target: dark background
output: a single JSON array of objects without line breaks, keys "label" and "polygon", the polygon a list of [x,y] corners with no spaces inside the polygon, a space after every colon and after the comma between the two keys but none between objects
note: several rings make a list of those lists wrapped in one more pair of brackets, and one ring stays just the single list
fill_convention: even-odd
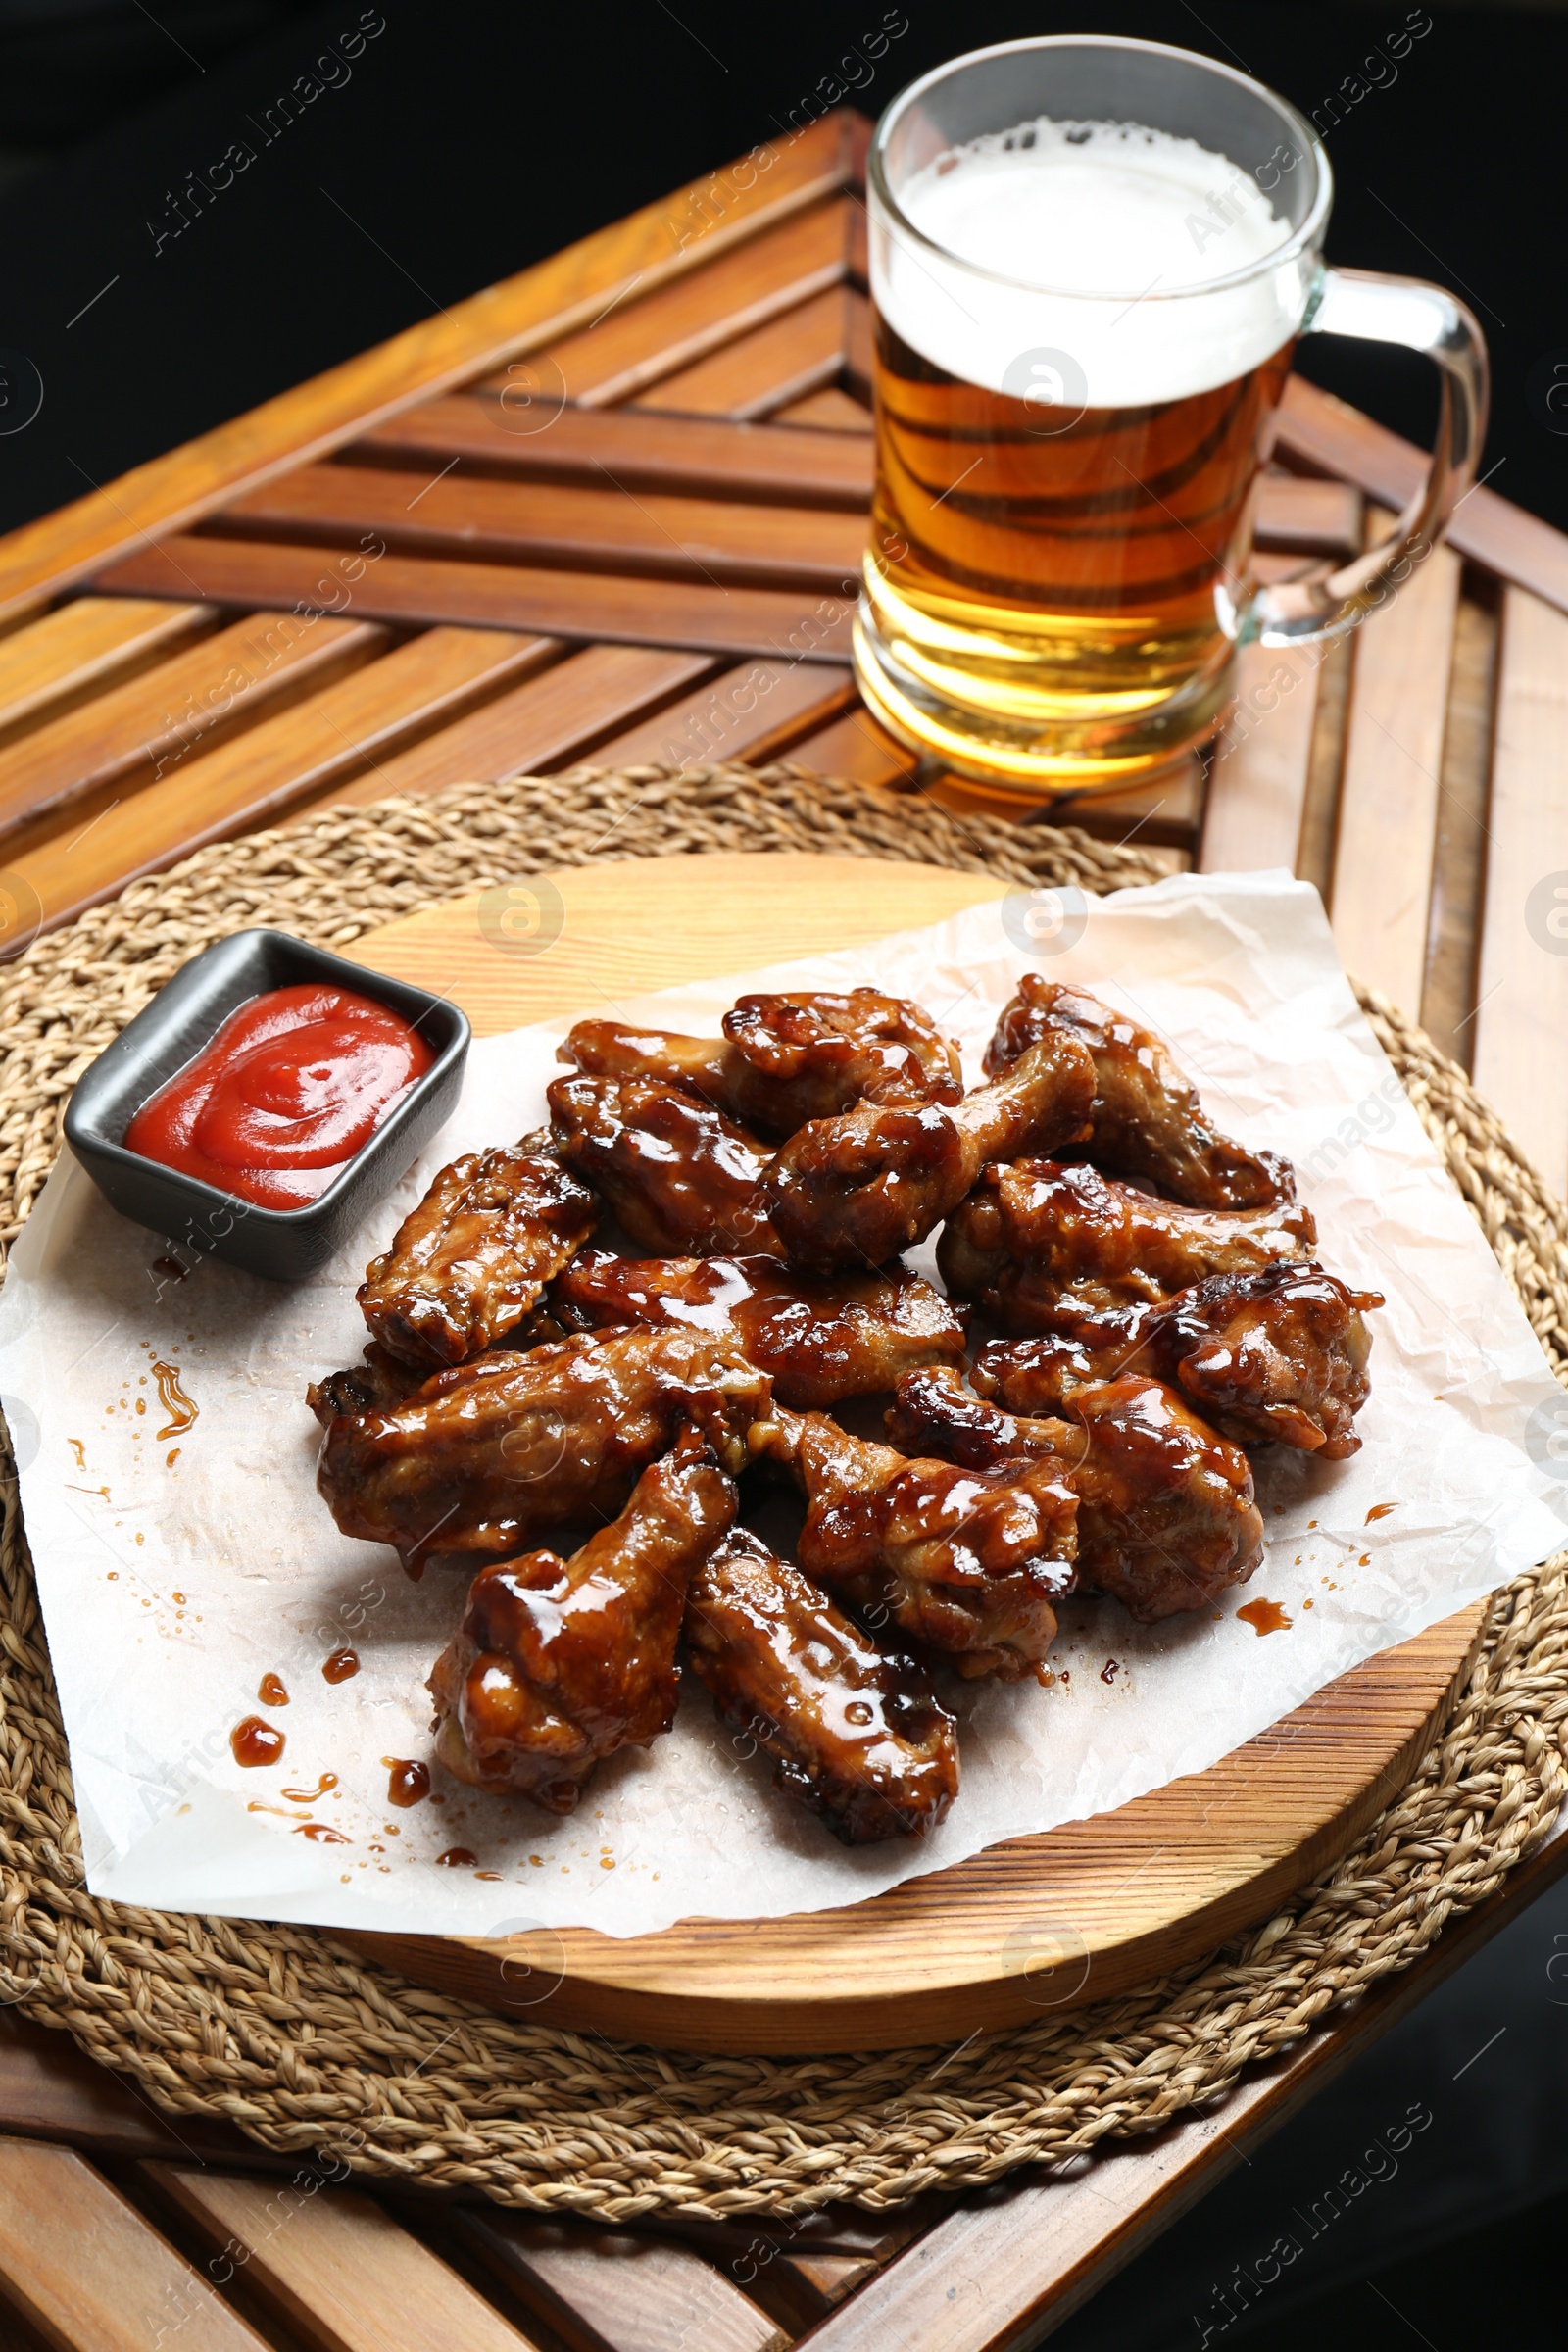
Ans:
[{"label": "dark background", "polygon": [[[766,8],[724,0],[639,0],[611,12],[488,0],[380,0],[386,29],[286,133],[265,148],[248,122],[360,20],[363,0],[0,0],[0,354],[23,354],[42,374],[44,405],[32,425],[0,440],[0,529],[51,509],[769,137],[884,18],[884,0],[800,0]],[[1568,528],[1568,435],[1552,433],[1530,372],[1567,353],[1562,109],[1568,86],[1568,14],[1365,1],[1357,6],[1125,5],[1114,11],[906,0],[906,30],[889,46],[858,102],[874,116],[903,83],[957,49],[1033,32],[1097,27],[1154,37],[1243,63],[1310,113],[1411,17],[1433,21],[1386,87],[1372,89],[1327,140],[1340,188],[1328,252],[1337,261],[1441,278],[1470,300],[1492,343],[1496,392],[1484,466],[1498,491]],[[1434,393],[1422,361],[1320,339],[1304,347],[1302,368],[1418,440],[1430,433]],[[188,171],[203,173],[237,137],[258,150],[256,163],[156,256],[153,239]]]}]

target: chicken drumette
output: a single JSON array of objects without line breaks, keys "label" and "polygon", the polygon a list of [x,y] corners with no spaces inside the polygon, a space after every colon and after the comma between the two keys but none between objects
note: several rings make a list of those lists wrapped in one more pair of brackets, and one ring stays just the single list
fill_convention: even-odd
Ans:
[{"label": "chicken drumette", "polygon": [[873,1628],[891,1623],[911,1640],[948,1654],[961,1675],[1016,1680],[1036,1672],[1056,1631],[1055,1604],[1073,1588],[1076,1503],[1057,1463],[1020,1457],[974,1470],[932,1459],[908,1459],[892,1447],[852,1437],[825,1415],[779,1410],[770,1426],[752,1431],[753,1448],[788,1464],[809,1506],[798,1544],[802,1567],[840,1590]]},{"label": "chicken drumette", "polygon": [[958,1788],[958,1762],[954,1720],[937,1702],[927,1677],[911,1658],[883,1651],[794,1564],[782,1559],[749,1530],[736,1527],[708,1556],[690,1585],[684,1630],[692,1669],[711,1694],[718,1717],[740,1737],[775,1759],[774,1785],[823,1817],[835,1836],[850,1845],[925,1833],[942,1822]]},{"label": "chicken drumette", "polygon": [[722,1039],[698,1038],[602,1020],[579,1021],[560,1049],[560,1056],[588,1074],[654,1079],[682,1086],[745,1124],[774,1138],[785,1138],[808,1120],[831,1116],[861,1100],[957,1102],[962,1091],[958,1054],[919,1005],[864,987],[844,994],[752,995],[741,998],[724,1019]]},{"label": "chicken drumette", "polygon": [[766,1179],[773,1225],[792,1260],[819,1271],[878,1265],[924,1237],[966,1197],[987,1164],[1022,1153],[1059,1149],[1084,1130],[1094,1096],[1094,1063],[1086,1048],[1073,1037],[1053,1032],[1031,1048],[1006,1072],[954,1105],[862,1103],[838,1117],[809,1123],[783,1145]]},{"label": "chicken drumette", "polygon": [[1177,1385],[1222,1434],[1242,1444],[1275,1442],[1330,1459],[1346,1458],[1361,1446],[1350,1424],[1370,1393],[1366,1368],[1372,1341],[1361,1316],[1384,1303],[1380,1293],[1353,1291],[1316,1264],[1274,1263],[1250,1274],[1216,1274],[1161,1304],[1140,1304],[1097,1313],[1063,1308],[1048,1336],[988,1345],[977,1357],[973,1381],[978,1392],[1024,1415],[1058,1411],[1075,1391],[1132,1372]]},{"label": "chicken drumette", "polygon": [[1096,1311],[1144,1301],[1158,1302],[1216,1273],[1253,1272],[1274,1261],[1305,1259],[1317,1236],[1310,1210],[1293,1201],[1251,1211],[1204,1211],[1164,1201],[1084,1165],[1026,1159],[986,1168],[971,1193],[950,1216],[938,1246],[938,1262],[950,1293],[979,1302],[1006,1330],[1019,1333],[1050,1331],[1062,1308]]},{"label": "chicken drumette", "polygon": [[401,1225],[388,1250],[371,1261],[357,1298],[373,1339],[394,1354],[429,1371],[461,1363],[506,1341],[525,1322],[547,1285],[590,1236],[601,1212],[592,1193],[561,1163],[544,1132],[510,1147],[499,1147],[460,1158],[441,1170],[418,1205]]},{"label": "chicken drumette", "polygon": [[1294,1175],[1288,1163],[1273,1153],[1251,1152],[1215,1131],[1204,1118],[1196,1094],[1160,1038],[1078,988],[1026,973],[994,1031],[983,1064],[988,1075],[1002,1072],[1043,1037],[1057,1031],[1078,1038],[1094,1056],[1096,1083],[1091,1133],[1083,1148],[1092,1160],[1116,1172],[1152,1180],[1181,1202],[1209,1209],[1261,1208],[1294,1197]]},{"label": "chicken drumette", "polygon": [[564,1271],[552,1290],[553,1310],[570,1327],[589,1328],[637,1323],[728,1333],[752,1362],[772,1378],[779,1401],[798,1408],[823,1407],[853,1396],[892,1389],[903,1371],[933,1362],[962,1363],[965,1341],[963,1322],[935,1288],[898,1265],[874,1274],[812,1277],[766,1257],[630,1259],[589,1250]]},{"label": "chicken drumette", "polygon": [[1250,1577],[1261,1559],[1263,1531],[1247,1455],[1199,1417],[1176,1392],[1156,1381],[1131,1376],[1075,1391],[1065,1404],[1066,1420],[1018,1417],[969,1393],[956,1373],[939,1368],[911,1373],[900,1383],[887,1430],[897,1443],[985,1471],[1014,1472],[1020,1456],[1052,1464],[1079,1499],[1077,1564],[1081,1583],[1112,1595],[1144,1623],[1209,1605],[1221,1591]]},{"label": "chicken drumette", "polygon": [[559,1526],[612,1515],[624,1505],[640,1473],[691,1422],[732,1474],[745,1465],[747,1431],[769,1413],[770,1384],[723,1335],[641,1328],[577,1337],[522,1354],[500,1351],[433,1378],[401,1405],[331,1421],[322,1444],[317,1484],[345,1535],[393,1544],[416,1577],[431,1556],[515,1553]]},{"label": "chicken drumette", "polygon": [[556,1144],[562,1159],[604,1197],[628,1236],[646,1250],[690,1255],[740,1253],[782,1255],[782,1247],[770,1224],[763,1183],[772,1156],[749,1134],[709,1102],[673,1084],[655,1079],[579,1076],[556,1080],[547,1091]]},{"label": "chicken drumette", "polygon": [[437,1706],[436,1754],[455,1776],[481,1788],[519,1792],[552,1813],[570,1813],[593,1764],[623,1745],[646,1746],[672,1726],[677,1694],[675,1649],[692,1574],[735,1522],[735,1490],[701,1441],[689,1430],[670,1454],[644,1470],[619,1517],[594,1535],[568,1561],[545,1549],[487,1565],[473,1581],[459,1633],[436,1662],[427,1684]]}]

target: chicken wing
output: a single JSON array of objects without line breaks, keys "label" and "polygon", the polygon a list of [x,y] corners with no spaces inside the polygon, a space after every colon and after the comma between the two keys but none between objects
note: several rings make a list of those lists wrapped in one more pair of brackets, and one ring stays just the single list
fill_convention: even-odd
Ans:
[{"label": "chicken wing", "polygon": [[898,1265],[871,1275],[808,1276],[765,1257],[631,1259],[589,1250],[560,1276],[551,1294],[554,1310],[573,1328],[590,1328],[637,1322],[727,1333],[757,1367],[771,1376],[779,1401],[798,1408],[824,1407],[849,1396],[892,1389],[903,1371],[932,1362],[963,1362],[964,1323],[935,1288]]},{"label": "chicken wing", "polygon": [[1277,1154],[1251,1152],[1215,1131],[1204,1119],[1197,1095],[1159,1037],[1077,988],[1026,973],[994,1031],[983,1064],[988,1075],[1002,1072],[1040,1038],[1056,1030],[1079,1038],[1093,1054],[1097,1078],[1091,1134],[1084,1148],[1091,1160],[1113,1171],[1152,1180],[1179,1201],[1208,1209],[1262,1208],[1295,1197],[1294,1171]]},{"label": "chicken wing", "polygon": [[322,1443],[317,1484],[343,1534],[394,1545],[415,1577],[431,1556],[516,1553],[558,1527],[594,1518],[607,1519],[623,1506],[642,1469],[666,1450],[686,1422],[695,1425],[732,1474],[745,1465],[747,1430],[769,1413],[770,1384],[727,1338],[705,1333],[642,1328],[580,1336],[522,1354],[498,1351],[434,1377],[400,1406],[333,1419]]},{"label": "chicken wing", "polygon": [[782,1255],[782,1247],[770,1224],[763,1181],[771,1156],[754,1138],[707,1102],[663,1080],[578,1076],[553,1081],[547,1092],[557,1148],[563,1160],[604,1196],[629,1237],[648,1251],[702,1255],[741,1252]]},{"label": "chicken wing", "polygon": [[839,1589],[873,1628],[892,1623],[912,1640],[949,1654],[960,1675],[1013,1681],[1036,1672],[1056,1631],[1055,1603],[1074,1586],[1075,1498],[1053,1462],[1021,1459],[974,1471],[932,1459],[909,1460],[892,1447],[851,1437],[825,1415],[778,1410],[771,1425],[753,1430],[751,1445],[790,1466],[808,1502],[799,1546],[801,1566]]},{"label": "chicken wing", "polygon": [[1160,1200],[1085,1165],[1030,1159],[986,1168],[971,1193],[950,1217],[938,1245],[938,1263],[950,1294],[979,1302],[1008,1332],[1050,1331],[1062,1308],[1092,1312],[1144,1301],[1158,1302],[1217,1272],[1253,1272],[1274,1261],[1305,1259],[1317,1236],[1310,1210],[1293,1201],[1250,1211],[1203,1211]]},{"label": "chicken wing", "polygon": [[590,1237],[600,1213],[594,1195],[562,1164],[542,1132],[513,1147],[499,1147],[460,1158],[440,1171],[421,1201],[400,1227],[388,1250],[371,1261],[357,1298],[374,1339],[394,1354],[431,1370],[461,1363],[508,1339],[535,1306],[547,1283]]},{"label": "chicken wing", "polygon": [[721,1722],[775,1759],[774,1785],[823,1817],[834,1836],[849,1846],[924,1834],[942,1822],[958,1789],[958,1760],[954,1720],[937,1702],[927,1677],[911,1657],[883,1652],[793,1563],[783,1560],[750,1531],[737,1527],[710,1552],[691,1582],[684,1630],[691,1669],[709,1690]]},{"label": "chicken wing", "polygon": [[1131,1371],[1177,1385],[1222,1434],[1242,1445],[1274,1442],[1334,1460],[1355,1453],[1362,1444],[1350,1425],[1370,1393],[1366,1367],[1372,1341],[1361,1316],[1385,1302],[1378,1293],[1353,1291],[1316,1264],[1273,1263],[1252,1274],[1216,1274],[1160,1305],[1140,1304],[1098,1313],[1064,1310],[1050,1335],[985,1347],[974,1364],[976,1391],[1020,1413],[1055,1412],[1073,1392]]},{"label": "chicken wing", "polygon": [[578,1022],[560,1049],[560,1057],[588,1074],[654,1079],[678,1085],[705,1098],[728,1115],[766,1135],[783,1139],[810,1119],[831,1116],[862,1099],[956,1102],[963,1092],[958,1054],[919,1005],[864,987],[844,994],[822,993],[743,996],[723,1020],[720,1040],[643,1030],[604,1019]]},{"label": "chicken wing", "polygon": [[594,1763],[624,1745],[647,1746],[673,1723],[677,1693],[676,1645],[691,1576],[735,1521],[736,1493],[707,1447],[693,1440],[642,1472],[622,1512],[566,1561],[548,1549],[490,1564],[473,1579],[460,1631],[438,1659],[427,1682],[437,1706],[436,1756],[456,1777],[480,1788],[519,1792],[555,1815],[571,1813]]},{"label": "chicken wing", "polygon": [[988,1163],[1029,1151],[1054,1150],[1073,1140],[1086,1125],[1094,1093],[1094,1063],[1078,1039],[1053,1032],[1027,1051],[1009,1069],[955,1105],[862,1103],[838,1117],[806,1125],[779,1152],[766,1181],[773,1224],[790,1258],[816,1271],[879,1265],[924,1237],[962,1200]]},{"label": "chicken wing", "polygon": [[[306,1402],[323,1428],[340,1415],[385,1410],[415,1395],[433,1375],[430,1368],[395,1355],[374,1340],[365,1348],[360,1363],[326,1375],[307,1388]],[[514,1353],[565,1339],[579,1326],[563,1323],[542,1301],[509,1332],[505,1351]]]},{"label": "chicken wing", "polygon": [[1020,1456],[1053,1465],[1079,1499],[1077,1568],[1082,1583],[1116,1597],[1143,1623],[1209,1605],[1219,1592],[1250,1577],[1262,1556],[1263,1528],[1245,1452],[1207,1426],[1174,1390],[1133,1375],[1075,1391],[1065,1403],[1066,1420],[1018,1417],[972,1395],[951,1370],[920,1370],[902,1379],[887,1429],[896,1442],[974,1468],[1015,1471]]}]

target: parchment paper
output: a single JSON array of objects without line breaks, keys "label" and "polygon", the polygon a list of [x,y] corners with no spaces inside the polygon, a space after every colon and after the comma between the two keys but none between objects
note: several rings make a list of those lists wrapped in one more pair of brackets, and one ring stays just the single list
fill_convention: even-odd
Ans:
[{"label": "parchment paper", "polygon": [[[167,1245],[114,1213],[66,1152],[18,1245],[0,1302],[0,1388],[19,1446],[24,1505],[65,1713],[92,1891],[165,1909],[479,1936],[568,1922],[631,1936],[690,1915],[766,1915],[844,1904],[1008,1837],[1109,1808],[1214,1760],[1353,1665],[1545,1556],[1563,1540],[1568,1501],[1550,1443],[1563,1399],[1526,1321],[1352,1001],[1314,891],[1284,876],[1178,877],[1099,902],[1019,889],[924,932],[623,1004],[635,1016],[709,1033],[740,987],[873,984],[919,998],[963,1046],[970,1082],[997,1012],[1028,967],[1082,981],[1171,1040],[1218,1124],[1295,1158],[1330,1268],[1383,1293],[1359,1455],[1331,1465],[1272,1448],[1257,1469],[1269,1549],[1251,1584],[1209,1612],[1140,1630],[1107,1600],[1068,1603],[1053,1688],[960,1686],[962,1793],[937,1835],[851,1853],[770,1788],[764,1763],[719,1728],[692,1677],[672,1736],[602,1766],[571,1820],[462,1788],[435,1769],[433,1795],[408,1811],[388,1805],[388,1760],[428,1756],[430,1710],[422,1682],[461,1612],[465,1580],[433,1570],[412,1586],[391,1551],[339,1537],[313,1485],[318,1432],[302,1399],[307,1380],[358,1357],[365,1335],[352,1296],[365,1264],[447,1158],[539,1124],[562,1022],[475,1043],[459,1111],[352,1246],[313,1283],[282,1289],[212,1261],[174,1282]],[[287,1735],[280,1766],[242,1770],[230,1756],[230,1729],[254,1711]],[[173,1365],[200,1417],[182,1433],[160,1407],[155,1362]],[[1260,1594],[1283,1604],[1291,1626],[1262,1639],[1234,1609]],[[346,1642],[363,1669],[332,1687],[320,1667]],[[267,1673],[282,1678],[287,1705],[257,1702]],[[437,1865],[456,1846],[475,1865]]]}]

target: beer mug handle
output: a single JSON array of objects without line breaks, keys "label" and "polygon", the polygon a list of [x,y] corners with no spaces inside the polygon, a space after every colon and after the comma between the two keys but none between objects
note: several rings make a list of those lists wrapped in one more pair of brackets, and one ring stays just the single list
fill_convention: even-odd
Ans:
[{"label": "beer mug handle", "polygon": [[1478,323],[1466,307],[1443,288],[1424,281],[1351,270],[1329,269],[1302,330],[1396,344],[1430,355],[1440,369],[1441,401],[1434,455],[1427,475],[1388,540],[1327,576],[1260,588],[1243,616],[1239,637],[1271,646],[1337,637],[1355,626],[1438,544],[1456,504],[1472,484],[1486,426],[1489,381],[1486,346]]}]

